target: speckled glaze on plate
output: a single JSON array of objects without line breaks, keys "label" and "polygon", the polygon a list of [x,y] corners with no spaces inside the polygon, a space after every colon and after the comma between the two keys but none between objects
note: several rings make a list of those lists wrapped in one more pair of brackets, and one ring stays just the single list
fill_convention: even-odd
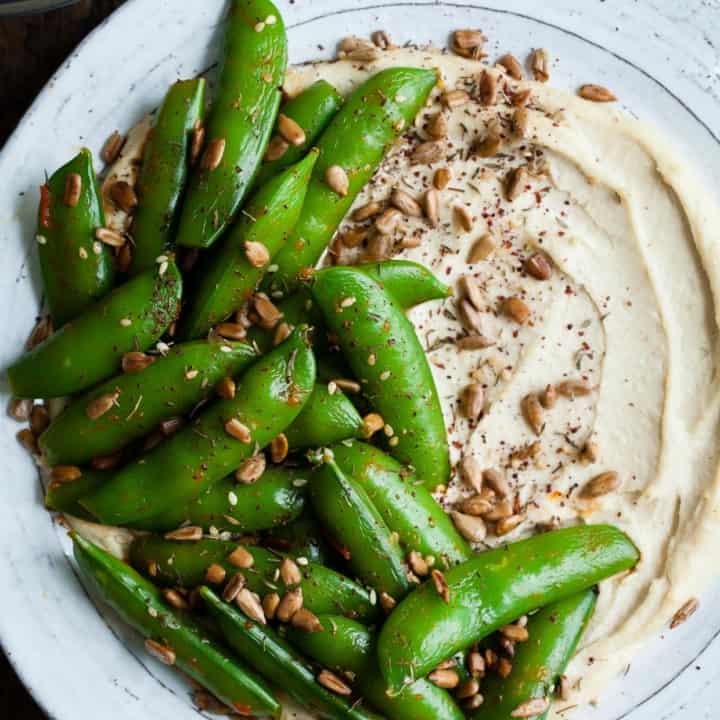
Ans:
[{"label": "speckled glaze on plate", "polygon": [[[490,38],[490,53],[511,51],[524,58],[531,47],[548,47],[552,58],[552,84],[572,89],[584,81],[609,85],[623,101],[627,111],[659,126],[686,153],[710,187],[720,187],[720,6],[717,0],[646,0],[581,3],[571,0],[487,0],[483,2],[387,2],[367,0],[281,0],[279,4],[288,25],[292,61],[330,57],[338,38],[385,28],[399,44],[408,41],[446,43],[448,32],[459,27],[481,27]],[[0,172],[4,190],[0,199],[0,237],[4,255],[0,277],[0,365],[5,368],[20,352],[41,303],[41,289],[33,240],[38,188],[44,176],[85,145],[97,153],[111,130],[124,130],[159,103],[168,85],[177,78],[193,76],[214,64],[224,0],[182,3],[172,0],[130,0],[75,51],[38,98],[0,155]],[[189,719],[199,714],[191,704],[187,686],[178,676],[146,655],[139,637],[125,628],[104,608],[89,602],[68,558],[68,540],[42,507],[40,484],[32,462],[13,437],[19,426],[3,415],[0,419],[0,465],[3,475],[0,558],[4,586],[0,606],[0,641],[25,683],[50,717],[65,720]],[[718,717],[720,686],[720,587],[716,581],[701,599],[701,608],[692,620],[648,646],[595,708],[584,708],[570,716],[584,720],[703,720]],[[708,558],[708,575],[716,574],[714,558]],[[7,385],[3,377],[0,389],[7,402]]]}]

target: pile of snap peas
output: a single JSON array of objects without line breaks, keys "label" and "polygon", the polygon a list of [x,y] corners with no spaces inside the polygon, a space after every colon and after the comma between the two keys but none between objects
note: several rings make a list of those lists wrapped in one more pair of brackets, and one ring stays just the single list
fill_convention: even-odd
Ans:
[{"label": "pile of snap peas", "polygon": [[[634,566],[639,554],[628,537],[609,525],[562,528],[483,553],[473,551],[431,493],[452,475],[441,406],[425,355],[405,311],[417,304],[445,298],[450,290],[421,265],[400,261],[316,268],[345,215],[403,129],[411,125],[437,83],[434,71],[399,66],[378,72],[345,99],[323,80],[282,104],[288,45],[281,15],[269,0],[231,0],[217,92],[207,113],[203,78],[173,84],[156,114],[135,185],[120,181],[108,189],[109,201],[134,219],[127,234],[108,228],[91,154],[84,149],[41,187],[37,239],[48,314],[29,351],[8,369],[15,416],[32,422],[19,436],[49,469],[46,507],[90,522],[126,527],[136,533],[128,558],[120,560],[72,530],[75,559],[87,584],[146,638],[147,651],[166,664],[177,666],[241,716],[279,717],[278,687],[318,717],[401,720],[544,717],[595,605],[597,583]],[[347,181],[343,188],[327,179],[339,170]],[[499,656],[511,646],[513,662]]]}]

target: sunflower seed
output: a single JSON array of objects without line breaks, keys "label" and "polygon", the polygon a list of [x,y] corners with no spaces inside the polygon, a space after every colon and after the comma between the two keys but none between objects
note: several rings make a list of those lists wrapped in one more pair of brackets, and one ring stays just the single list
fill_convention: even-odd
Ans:
[{"label": "sunflower seed", "polygon": [[557,399],[557,392],[555,386],[549,383],[541,393],[540,392],[539,398],[541,405],[546,409],[551,409],[555,406]]},{"label": "sunflower seed", "polygon": [[232,565],[241,569],[248,569],[254,566],[254,557],[246,548],[241,545],[239,545],[227,556],[226,561]]},{"label": "sunflower seed", "polygon": [[479,383],[472,383],[464,388],[462,395],[462,410],[464,417],[473,420],[478,420],[483,412],[484,409],[485,395],[482,385]]},{"label": "sunflower seed", "polygon": [[240,592],[245,586],[246,581],[244,576],[240,573],[235,573],[230,579],[223,590],[222,597],[224,601],[230,603],[234,601]]},{"label": "sunflower seed", "polygon": [[280,597],[277,592],[272,592],[263,597],[262,604],[263,611],[267,619],[270,620],[274,619],[276,614],[277,609],[280,603]]},{"label": "sunflower seed", "polygon": [[498,64],[502,66],[507,72],[509,76],[516,80],[523,80],[523,72],[522,65],[518,59],[512,54],[509,53],[502,56],[498,59]]},{"label": "sunflower seed", "polygon": [[452,689],[458,686],[459,682],[459,678],[458,674],[455,670],[447,669],[437,669],[428,674],[428,680],[438,687],[445,689]]},{"label": "sunflower seed", "polygon": [[110,198],[116,207],[126,213],[131,213],[137,208],[138,202],[137,194],[131,185],[125,181],[116,181],[109,187],[108,194]]},{"label": "sunflower seed", "polygon": [[538,252],[534,254],[525,262],[524,267],[525,271],[534,278],[541,281],[546,281],[552,276],[552,266],[547,256],[543,253]]},{"label": "sunflower seed", "polygon": [[145,639],[145,645],[146,651],[152,656],[164,664],[170,666],[174,665],[176,660],[176,654],[172,649],[163,644],[151,639]]},{"label": "sunflower seed", "polygon": [[542,698],[536,698],[525,702],[516,707],[510,714],[510,717],[515,718],[530,718],[541,715],[547,711],[550,706],[550,702],[548,698],[544,697]]},{"label": "sunflower seed", "polygon": [[236,385],[233,379],[229,377],[225,377],[216,384],[215,390],[219,397],[229,400],[235,398],[236,389]]},{"label": "sunflower seed", "polygon": [[250,619],[261,625],[266,625],[267,621],[265,615],[262,605],[256,594],[252,592],[246,587],[240,590],[235,599],[235,603],[242,612]]},{"label": "sunflower seed", "polygon": [[539,82],[547,82],[549,79],[549,58],[547,50],[543,48],[538,48],[533,50],[530,57],[530,66],[535,80]]},{"label": "sunflower seed", "polygon": [[246,258],[253,267],[257,268],[261,268],[267,265],[270,261],[270,255],[268,249],[263,243],[256,241],[245,241],[244,246]]},{"label": "sunflower seed", "polygon": [[120,395],[120,391],[115,391],[115,392],[104,394],[90,401],[86,407],[86,414],[89,419],[96,420],[106,414],[117,402]]},{"label": "sunflower seed", "polygon": [[254,483],[261,478],[266,468],[266,461],[264,453],[259,453],[242,462],[244,463],[235,471],[235,479],[239,482],[245,484],[250,484]]},{"label": "sunflower seed", "polygon": [[281,579],[286,586],[297,585],[302,581],[302,574],[297,564],[291,558],[284,558],[279,569]]},{"label": "sunflower seed", "polygon": [[277,124],[279,133],[286,141],[295,146],[303,145],[306,141],[306,135],[304,130],[296,121],[281,112],[278,116]]},{"label": "sunflower seed", "polygon": [[438,190],[442,190],[446,188],[449,183],[451,179],[451,171],[447,168],[438,168],[434,174],[433,179],[433,183],[434,187]]},{"label": "sunflower seed", "polygon": [[390,200],[391,204],[407,216],[412,217],[421,217],[423,213],[420,204],[410,195],[404,191],[396,188],[392,192]]},{"label": "sunflower seed", "polygon": [[603,103],[616,101],[617,97],[608,89],[602,86],[594,84],[584,84],[579,89],[578,93],[581,98],[591,101]]},{"label": "sunflower seed", "polygon": [[614,471],[606,471],[592,478],[584,487],[581,494],[585,497],[594,498],[608,494],[618,489],[620,485],[620,479],[618,473]]},{"label": "sunflower seed", "polygon": [[498,95],[497,82],[497,78],[495,74],[489,71],[485,70],[481,75],[478,88],[480,104],[484,106],[491,106],[496,104]]},{"label": "sunflower seed", "polygon": [[125,139],[116,129],[108,138],[104,144],[101,153],[101,157],[106,164],[111,164],[117,159],[124,144]]},{"label": "sunflower seed", "polygon": [[448,134],[448,124],[447,119],[441,111],[431,117],[427,125],[427,132],[433,139],[438,140],[445,138]]},{"label": "sunflower seed", "polygon": [[351,688],[336,675],[328,670],[323,669],[317,676],[317,681],[323,686],[334,693],[343,696],[349,696],[352,692]]},{"label": "sunflower seed", "polygon": [[316,615],[306,608],[303,607],[294,613],[290,621],[293,626],[309,633],[321,632],[325,629]]},{"label": "sunflower seed", "polygon": [[455,697],[459,699],[465,699],[474,696],[479,692],[480,684],[476,678],[470,678],[459,685],[456,690]]},{"label": "sunflower seed", "polygon": [[276,618],[281,622],[287,623],[303,606],[303,593],[301,587],[296,587],[286,592],[279,603],[276,613]]},{"label": "sunflower seed", "polygon": [[110,247],[119,248],[123,247],[126,243],[127,239],[125,235],[107,228],[96,228],[95,235],[96,239]]},{"label": "sunflower seed", "polygon": [[558,394],[564,397],[572,398],[582,396],[586,396],[592,394],[592,385],[581,379],[568,379],[556,385],[556,389]]},{"label": "sunflower seed", "polygon": [[526,642],[529,638],[529,634],[526,628],[516,624],[509,624],[500,628],[499,632],[508,639],[517,642]]},{"label": "sunflower seed", "polygon": [[450,590],[444,575],[441,571],[435,569],[431,571],[431,577],[436,591],[441,597],[445,603],[450,603]]},{"label": "sunflower seed", "polygon": [[203,535],[202,527],[196,526],[186,526],[172,531],[170,531],[164,534],[164,538],[167,540],[182,541],[198,541],[202,539]]},{"label": "sunflower seed", "polygon": [[508,483],[504,476],[497,470],[489,468],[483,471],[483,483],[495,492],[499,497],[504,498],[510,494],[510,488]]},{"label": "sunflower seed", "polygon": [[480,652],[473,651],[468,654],[466,664],[468,671],[473,678],[482,678],[485,673],[485,660]]},{"label": "sunflower seed", "polygon": [[155,361],[154,357],[145,353],[136,351],[131,351],[124,354],[122,360],[122,369],[124,373],[129,374],[137,373],[142,371],[151,365]]},{"label": "sunflower seed", "polygon": [[530,315],[530,310],[526,303],[521,299],[517,297],[510,297],[505,300],[502,306],[502,310],[504,314],[518,324],[524,324]]},{"label": "sunflower seed", "polygon": [[271,139],[268,144],[264,157],[264,162],[273,162],[283,157],[288,150],[290,146],[288,142],[278,135],[274,135]]},{"label": "sunflower seed", "polygon": [[482,491],[482,472],[478,460],[473,456],[465,454],[462,459],[459,466],[459,472],[462,479],[467,485],[478,493]]},{"label": "sunflower seed", "polygon": [[429,164],[440,161],[446,156],[447,148],[444,140],[433,140],[424,142],[418,145],[410,157],[411,164]]},{"label": "sunflower seed", "polygon": [[456,511],[451,511],[451,517],[456,528],[461,535],[468,541],[477,543],[481,542],[485,539],[487,532],[483,519],[478,516],[463,513]]},{"label": "sunflower seed", "polygon": [[363,435],[367,440],[379,431],[382,430],[385,424],[382,416],[377,413],[369,413],[363,417]]},{"label": "sunflower seed", "polygon": [[285,433],[280,433],[270,442],[270,456],[273,463],[277,464],[283,462],[287,456],[289,449],[289,443]]},{"label": "sunflower seed", "polygon": [[199,120],[196,122],[191,135],[189,154],[189,165],[194,168],[201,156],[205,140],[206,130]]},{"label": "sunflower seed", "polygon": [[212,584],[219,584],[225,581],[226,575],[225,569],[220,565],[216,563],[213,563],[207,568],[205,576],[206,581]]},{"label": "sunflower seed", "polygon": [[402,218],[402,213],[396,208],[389,208],[382,213],[379,217],[377,217],[374,223],[375,228],[383,235],[391,235],[397,228]]},{"label": "sunflower seed", "polygon": [[473,146],[473,153],[483,158],[489,158],[494,156],[500,151],[502,144],[502,140],[499,134],[493,131],[488,131],[483,139],[477,142]]},{"label": "sunflower seed", "polygon": [[528,424],[538,437],[542,432],[545,424],[544,413],[542,406],[536,394],[529,394],[523,398],[521,405],[523,416]]},{"label": "sunflower seed", "polygon": [[529,178],[527,169],[523,166],[512,169],[507,175],[505,179],[504,186],[506,199],[511,202],[518,198],[525,190]]},{"label": "sunflower seed", "polygon": [[225,138],[214,138],[209,142],[202,159],[202,168],[209,171],[213,171],[217,169],[222,162],[226,146],[226,142]]},{"label": "sunflower seed", "polygon": [[462,50],[470,50],[484,45],[487,41],[487,37],[479,30],[467,29],[458,30],[453,33],[452,40],[455,47]]},{"label": "sunflower seed", "polygon": [[697,610],[699,606],[699,602],[697,598],[692,598],[685,602],[676,612],[673,616],[670,623],[670,629],[674,629],[676,628],[688,620]]},{"label": "sunflower seed", "polygon": [[462,106],[468,103],[470,99],[469,94],[463,90],[452,90],[442,94],[440,98],[441,103],[447,108],[452,109]]},{"label": "sunflower seed", "polygon": [[252,437],[250,429],[237,418],[233,418],[225,422],[224,429],[227,434],[245,444],[250,444],[252,441]]},{"label": "sunflower seed", "polygon": [[468,255],[467,262],[470,264],[475,264],[487,258],[494,252],[496,245],[494,238],[489,233],[485,233],[473,243]]}]

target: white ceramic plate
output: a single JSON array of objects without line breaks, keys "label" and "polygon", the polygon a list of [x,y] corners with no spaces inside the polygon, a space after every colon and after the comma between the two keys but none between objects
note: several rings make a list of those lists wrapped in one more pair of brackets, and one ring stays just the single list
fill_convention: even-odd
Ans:
[{"label": "white ceramic plate", "polygon": [[[412,41],[445,44],[451,29],[480,26],[491,39],[490,49],[525,56],[531,47],[549,47],[553,58],[552,83],[569,89],[584,81],[611,86],[630,112],[659,125],[690,157],[711,187],[720,187],[720,68],[715,44],[720,44],[719,0],[646,0],[579,3],[573,0],[485,0],[484,7],[468,2],[353,0],[283,0],[279,4],[289,27],[291,59],[295,62],[331,55],[337,39],[348,34],[367,34],[376,29],[388,29],[396,42]],[[194,75],[213,64],[224,0],[130,0],[80,46],[44,90],[0,155],[0,236],[3,251],[0,278],[0,367],[6,367],[18,354],[38,311],[41,295],[34,243],[37,189],[44,176],[85,145],[97,153],[111,130],[126,129],[159,102],[171,81]],[[145,655],[138,637],[88,600],[67,556],[68,542],[42,507],[40,485],[32,463],[13,437],[19,426],[4,416],[0,419],[0,464],[2,479],[0,566],[3,590],[0,594],[0,641],[25,683],[50,716],[63,720],[183,719],[197,716],[183,680]],[[692,620],[647,648],[596,708],[584,708],[572,717],[593,720],[700,720],[719,717],[720,696],[720,587],[716,582],[702,599],[701,609]],[[708,558],[708,576],[716,574],[714,558]]]}]

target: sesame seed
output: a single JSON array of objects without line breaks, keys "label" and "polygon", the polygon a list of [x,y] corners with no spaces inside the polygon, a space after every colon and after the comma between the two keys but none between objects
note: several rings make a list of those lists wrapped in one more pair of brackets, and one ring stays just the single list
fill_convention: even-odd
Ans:
[{"label": "sesame seed", "polygon": [[399,94],[396,94],[395,99],[396,102],[401,103],[405,101],[406,99],[406,97],[401,94],[397,93]]},{"label": "sesame seed", "polygon": [[44,235],[39,234],[37,236],[36,234],[36,239],[37,243],[41,245],[45,245],[47,243],[47,239]]},{"label": "sesame seed", "polygon": [[389,445],[392,447],[396,447],[399,443],[399,439],[397,436],[393,436],[389,441]]},{"label": "sesame seed", "polygon": [[236,506],[238,502],[238,498],[236,494],[232,491],[231,490],[228,494],[228,500],[231,506]]},{"label": "sesame seed", "polygon": [[371,605],[375,606],[377,603],[377,594],[375,590],[371,588],[369,595],[369,600],[371,604]]},{"label": "sesame seed", "polygon": [[277,264],[272,264],[267,267],[266,272],[269,273],[274,273],[278,271],[279,269],[279,265]]},{"label": "sesame seed", "polygon": [[220,537],[219,536],[219,532],[218,528],[213,525],[211,525],[208,530],[210,536],[214,538]]},{"label": "sesame seed", "polygon": [[272,25],[276,24],[278,18],[274,15],[270,15],[266,18],[265,23],[267,25]]},{"label": "sesame seed", "polygon": [[229,531],[225,531],[220,533],[219,538],[221,541],[226,542],[231,540],[232,538],[232,533]]},{"label": "sesame seed", "polygon": [[368,357],[367,361],[370,366],[374,366],[376,363],[376,355],[371,353]]},{"label": "sesame seed", "polygon": [[167,343],[160,341],[156,344],[156,349],[161,355],[165,355],[170,351],[170,347]]},{"label": "sesame seed", "polygon": [[98,241],[94,241],[92,247],[94,254],[98,255],[101,254],[102,250],[102,243]]},{"label": "sesame seed", "polygon": [[132,322],[132,320],[128,318],[122,318],[120,321],[120,325],[123,327],[127,327],[131,326]]},{"label": "sesame seed", "polygon": [[380,380],[383,381],[387,380],[391,375],[391,371],[387,370],[383,371],[380,375]]},{"label": "sesame seed", "polygon": [[328,392],[330,395],[334,395],[337,391],[337,385],[334,381],[330,381],[327,386]]},{"label": "sesame seed", "polygon": [[388,424],[385,424],[383,430],[385,434],[387,437],[391,437],[395,434],[392,426]]},{"label": "sesame seed", "polygon": [[168,267],[168,262],[164,262],[160,264],[159,271],[159,276],[163,276],[167,271]]},{"label": "sesame seed", "polygon": [[232,348],[231,347],[226,345],[222,345],[220,348],[220,351],[223,352],[227,353],[232,352]]},{"label": "sesame seed", "polygon": [[198,376],[199,372],[197,369],[191,369],[187,371],[186,370],[185,377],[188,381],[194,379]]},{"label": "sesame seed", "polygon": [[84,260],[88,258],[88,253],[86,249],[81,247],[78,252],[80,258]]},{"label": "sesame seed", "polygon": [[346,297],[341,300],[340,305],[343,308],[348,308],[352,306],[356,303],[356,298],[352,296],[348,296],[350,297]]},{"label": "sesame seed", "polygon": [[265,22],[259,22],[254,26],[254,30],[257,32],[261,32],[264,30],[265,26]]},{"label": "sesame seed", "polygon": [[155,261],[157,264],[161,264],[166,262],[169,260],[168,259],[167,255],[162,255],[158,256]]},{"label": "sesame seed", "polygon": [[301,566],[307,566],[309,563],[309,559],[303,556],[299,556],[301,557],[296,558],[296,563]]},{"label": "sesame seed", "polygon": [[150,606],[149,608],[148,606],[148,613],[151,617],[156,618],[157,618],[158,614],[158,612],[154,607]]},{"label": "sesame seed", "polygon": [[293,480],[293,486],[296,487],[304,487],[307,483],[307,479],[303,478],[297,478]]}]

